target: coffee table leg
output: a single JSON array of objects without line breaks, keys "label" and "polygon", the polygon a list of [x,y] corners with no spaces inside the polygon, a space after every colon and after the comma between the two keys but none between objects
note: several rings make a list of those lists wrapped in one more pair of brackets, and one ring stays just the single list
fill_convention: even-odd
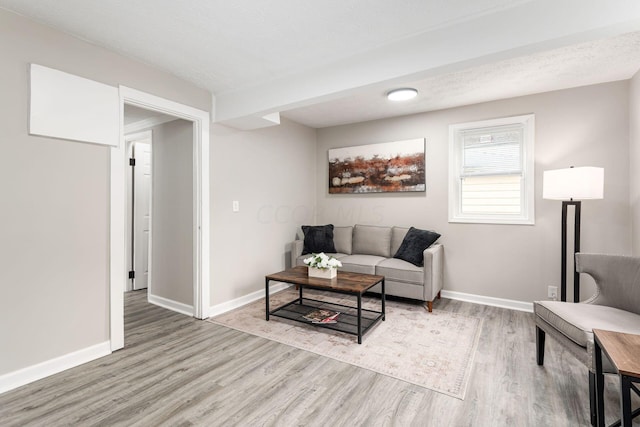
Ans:
[{"label": "coffee table leg", "polygon": [[266,317],[266,321],[269,321],[269,279],[265,279],[265,305]]},{"label": "coffee table leg", "polygon": [[382,316],[382,320],[385,321],[385,298],[386,300],[385,291],[385,280],[384,277],[381,283],[381,290]]},{"label": "coffee table leg", "polygon": [[362,316],[362,295],[358,293],[357,300],[357,324],[358,340],[358,344],[361,344],[362,340],[362,326],[361,322]]},{"label": "coffee table leg", "polygon": [[303,286],[301,285],[299,285],[299,304],[303,305]]}]

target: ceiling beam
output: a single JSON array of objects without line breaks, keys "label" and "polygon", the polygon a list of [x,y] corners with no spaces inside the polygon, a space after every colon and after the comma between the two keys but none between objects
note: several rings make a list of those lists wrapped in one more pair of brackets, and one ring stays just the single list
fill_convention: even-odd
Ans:
[{"label": "ceiling beam", "polygon": [[378,88],[382,93],[403,82],[461,70],[471,67],[634,31],[640,30],[640,2],[623,0],[597,0],[586,2],[582,0],[533,0],[508,9],[426,32],[307,72],[274,80],[264,84],[214,94],[215,121],[233,126],[235,122],[248,124],[244,129],[274,125],[273,121],[263,120],[264,116],[290,109],[341,98],[365,88]]}]

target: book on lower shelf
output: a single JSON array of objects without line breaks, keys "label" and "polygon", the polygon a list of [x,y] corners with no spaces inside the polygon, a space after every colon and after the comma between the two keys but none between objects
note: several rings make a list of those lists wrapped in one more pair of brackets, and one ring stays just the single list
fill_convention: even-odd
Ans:
[{"label": "book on lower shelf", "polygon": [[337,323],[337,319],[340,313],[335,311],[328,310],[322,309],[317,309],[310,312],[303,316],[303,318],[314,323],[324,323],[322,324],[331,323]]}]

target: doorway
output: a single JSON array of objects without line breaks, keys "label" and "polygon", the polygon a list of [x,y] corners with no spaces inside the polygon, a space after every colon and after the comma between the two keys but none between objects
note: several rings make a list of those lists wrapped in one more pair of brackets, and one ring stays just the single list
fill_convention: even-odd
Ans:
[{"label": "doorway", "polygon": [[[209,172],[209,113],[137,90],[121,86],[119,90],[120,94],[120,106],[122,119],[125,104],[172,116],[189,121],[192,125],[193,199],[193,316],[199,319],[208,318],[210,286],[210,246],[209,221],[210,217]],[[126,201],[126,166],[128,162],[126,146],[124,138],[123,120],[121,120],[121,142],[118,147],[111,148],[111,162],[110,245],[111,249],[110,266],[110,338],[112,351],[124,347],[124,290],[128,279],[126,241],[127,236],[126,229],[127,218]]]},{"label": "doorway", "polygon": [[190,316],[194,316],[193,299],[194,295],[193,286],[193,232],[194,228],[193,203],[193,123],[176,117],[125,105],[125,133],[133,128],[147,128],[146,132],[126,133],[125,140],[129,158],[127,190],[131,193],[127,198],[128,224],[129,233],[127,241],[129,274],[127,289],[133,290],[148,289],[147,302]]}]

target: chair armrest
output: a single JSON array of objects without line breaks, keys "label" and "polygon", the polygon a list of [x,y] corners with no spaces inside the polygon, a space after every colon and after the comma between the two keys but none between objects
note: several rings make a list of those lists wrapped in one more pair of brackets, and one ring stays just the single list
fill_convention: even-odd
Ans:
[{"label": "chair armrest", "polygon": [[302,253],[304,246],[304,241],[302,240],[296,240],[292,242],[291,249],[291,267],[296,267],[297,258],[302,255]]},{"label": "chair armrest", "polygon": [[443,278],[444,274],[443,255],[444,252],[442,244],[436,243],[424,250],[423,254],[424,260],[424,295],[425,301],[433,301],[443,287],[444,282]]}]

